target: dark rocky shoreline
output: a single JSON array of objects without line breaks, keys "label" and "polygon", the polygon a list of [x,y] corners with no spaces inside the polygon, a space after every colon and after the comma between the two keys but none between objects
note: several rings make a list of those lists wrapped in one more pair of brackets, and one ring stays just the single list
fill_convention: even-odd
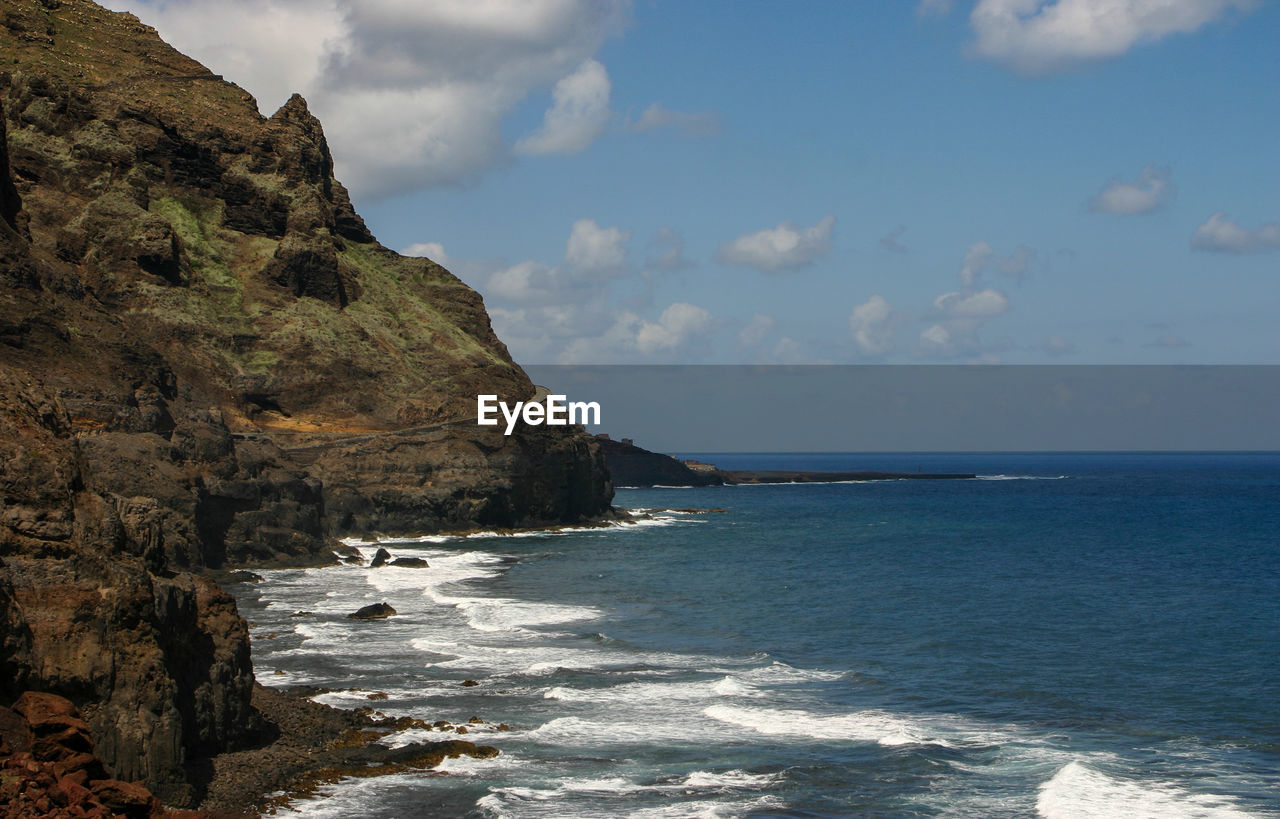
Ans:
[{"label": "dark rocky shoreline", "polygon": [[[448,757],[468,756],[486,758],[499,754],[496,748],[457,738],[480,727],[493,728],[477,718],[464,727],[406,717],[395,718],[381,717],[371,708],[343,710],[316,703],[309,698],[323,691],[307,688],[283,691],[255,684],[253,705],[275,729],[259,747],[218,755],[192,774],[205,782],[206,794],[200,808],[204,811],[251,811],[255,814],[284,806],[292,799],[313,794],[320,787],[347,777],[370,777],[432,768]],[[439,731],[440,741],[417,743],[393,749],[377,744],[382,735],[410,728]]]}]

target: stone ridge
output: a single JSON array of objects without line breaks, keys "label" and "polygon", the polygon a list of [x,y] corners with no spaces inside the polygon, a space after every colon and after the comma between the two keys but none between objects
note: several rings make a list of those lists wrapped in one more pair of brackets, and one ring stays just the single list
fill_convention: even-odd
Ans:
[{"label": "stone ridge", "polygon": [[[189,775],[212,755],[255,742],[263,727],[249,700],[253,677],[246,630],[229,595],[195,572],[244,565],[311,565],[332,560],[330,537],[346,533],[401,533],[578,521],[607,512],[613,492],[598,444],[579,429],[526,428],[509,437],[468,422],[479,391],[520,401],[534,389],[492,330],[481,297],[434,261],[400,256],[375,241],[336,178],[323,129],[298,95],[264,118],[251,96],[168,46],[132,15],[110,12],[86,0],[6,0],[0,10],[0,402],[0,706],[31,689],[63,695],[78,708],[112,777],[142,782],[169,805],[198,805],[202,786]],[[420,427],[421,434],[380,435]]]}]

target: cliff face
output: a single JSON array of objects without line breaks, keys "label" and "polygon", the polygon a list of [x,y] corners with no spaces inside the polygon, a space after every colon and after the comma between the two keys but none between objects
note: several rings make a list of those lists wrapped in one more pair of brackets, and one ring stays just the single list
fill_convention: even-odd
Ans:
[{"label": "cliff face", "polygon": [[131,15],[111,13],[85,0],[6,0],[0,18],[0,369],[0,700],[30,688],[61,693],[80,707],[114,776],[143,779],[167,801],[194,799],[183,770],[191,760],[246,741],[256,729],[247,694],[252,680],[245,629],[227,595],[186,571],[244,564],[314,563],[328,555],[327,537],[346,531],[421,532],[436,528],[577,520],[606,510],[612,495],[599,446],[579,431],[528,429],[508,438],[468,422],[478,391],[523,400],[534,388],[493,333],[479,296],[431,260],[403,258],[376,243],[335,178],[321,126],[296,95],[269,119],[260,116],[250,96],[169,47]]}]

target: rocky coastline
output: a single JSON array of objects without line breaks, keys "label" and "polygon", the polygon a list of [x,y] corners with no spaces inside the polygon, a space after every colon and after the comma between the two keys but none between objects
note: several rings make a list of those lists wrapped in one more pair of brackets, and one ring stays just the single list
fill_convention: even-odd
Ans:
[{"label": "rocky coastline", "polygon": [[[222,788],[219,771],[272,747],[340,770],[347,752],[325,726],[361,731],[360,754],[379,755],[376,726],[281,701],[255,687],[247,626],[217,581],[237,569],[332,564],[337,537],[575,524],[609,515],[613,490],[598,441],[575,428],[521,428],[513,435],[456,421],[470,417],[479,391],[518,401],[535,389],[494,334],[480,296],[428,258],[404,258],[376,242],[337,179],[322,127],[298,95],[267,118],[250,95],[176,51],[132,15],[107,11],[89,0],[8,0],[0,17],[0,322],[0,706],[12,706],[31,693],[60,697],[74,709],[106,779],[143,789],[167,809],[253,809],[265,783]],[[21,776],[16,780],[33,799],[12,815],[39,815],[39,788]],[[286,718],[307,738],[289,746]]]}]

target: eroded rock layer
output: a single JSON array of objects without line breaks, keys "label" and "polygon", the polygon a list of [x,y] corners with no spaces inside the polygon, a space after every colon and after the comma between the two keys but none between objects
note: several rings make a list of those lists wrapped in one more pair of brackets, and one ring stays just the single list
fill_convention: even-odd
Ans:
[{"label": "eroded rock layer", "polygon": [[31,689],[62,694],[80,709],[112,777],[142,781],[169,804],[193,804],[200,796],[188,773],[196,760],[252,741],[259,729],[249,698],[252,679],[246,631],[230,597],[194,571],[240,565],[302,565],[330,559],[329,538],[345,532],[406,533],[481,525],[512,526],[578,520],[607,511],[612,492],[598,445],[579,430],[525,429],[510,437],[469,423],[478,391],[520,401],[535,390],[492,331],[480,296],[428,259],[402,257],[376,243],[337,179],[321,126],[297,95],[267,118],[248,94],[175,51],[132,15],[107,12],[87,0],[6,0],[0,14],[0,447],[0,705]]}]

